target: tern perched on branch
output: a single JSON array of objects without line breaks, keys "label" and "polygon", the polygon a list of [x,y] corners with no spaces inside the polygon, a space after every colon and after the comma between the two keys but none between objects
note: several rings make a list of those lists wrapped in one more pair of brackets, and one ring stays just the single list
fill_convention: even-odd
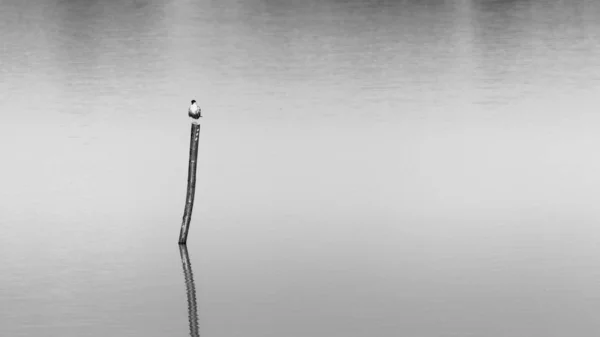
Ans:
[{"label": "tern perched on branch", "polygon": [[188,113],[189,117],[190,117],[197,120],[198,119],[201,117],[201,110],[199,106],[197,104],[195,100],[192,100],[191,103],[190,108],[189,106]]}]

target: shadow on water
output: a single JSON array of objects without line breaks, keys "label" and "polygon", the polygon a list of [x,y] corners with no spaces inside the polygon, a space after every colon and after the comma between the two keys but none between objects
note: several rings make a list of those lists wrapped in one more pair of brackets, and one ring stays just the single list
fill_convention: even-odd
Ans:
[{"label": "shadow on water", "polygon": [[191,263],[189,258],[188,251],[186,245],[179,245],[180,253],[185,281],[188,306],[188,316],[189,322],[190,336],[195,337],[199,337],[199,330],[198,317],[196,297],[196,292]]}]

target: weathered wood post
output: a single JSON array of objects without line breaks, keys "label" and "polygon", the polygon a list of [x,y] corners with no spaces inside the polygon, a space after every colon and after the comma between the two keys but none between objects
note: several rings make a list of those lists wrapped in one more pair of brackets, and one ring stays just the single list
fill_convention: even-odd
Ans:
[{"label": "weathered wood post", "polygon": [[193,275],[192,268],[187,249],[187,245],[179,245],[180,253],[185,281],[187,298],[188,306],[188,316],[189,322],[190,336],[195,337],[199,337],[199,330],[198,317],[196,297],[196,292],[194,279]]},{"label": "weathered wood post", "polygon": [[192,213],[195,194],[196,176],[199,137],[200,133],[200,123],[192,122],[191,128],[190,149],[188,172],[188,174],[186,201],[179,239],[179,244],[186,244]]}]

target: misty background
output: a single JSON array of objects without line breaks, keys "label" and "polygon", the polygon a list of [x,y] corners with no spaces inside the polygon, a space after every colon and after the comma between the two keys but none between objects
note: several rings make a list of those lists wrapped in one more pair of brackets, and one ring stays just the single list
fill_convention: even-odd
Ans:
[{"label": "misty background", "polygon": [[592,0],[326,0],[322,1],[262,0],[148,0],[0,0],[0,336],[184,336],[189,334],[185,279],[176,242],[184,208],[190,129],[186,106],[195,98],[203,110],[195,206],[188,242],[197,299],[199,329],[201,336],[545,336],[591,336],[600,332],[596,315],[600,307],[600,182],[598,93],[600,74],[600,3]]}]

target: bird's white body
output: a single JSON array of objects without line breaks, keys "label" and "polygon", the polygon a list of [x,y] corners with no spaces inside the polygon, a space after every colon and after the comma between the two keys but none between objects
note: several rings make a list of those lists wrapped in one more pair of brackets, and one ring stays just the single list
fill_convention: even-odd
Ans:
[{"label": "bird's white body", "polygon": [[191,119],[192,123],[197,124],[199,124],[199,118],[202,117],[201,114],[201,110],[199,106],[195,102],[191,104],[188,110],[188,114]]},{"label": "bird's white body", "polygon": [[199,114],[200,110],[200,109],[197,104],[198,103],[194,103],[192,104],[191,104],[188,111],[190,111],[188,112],[195,115]]}]

